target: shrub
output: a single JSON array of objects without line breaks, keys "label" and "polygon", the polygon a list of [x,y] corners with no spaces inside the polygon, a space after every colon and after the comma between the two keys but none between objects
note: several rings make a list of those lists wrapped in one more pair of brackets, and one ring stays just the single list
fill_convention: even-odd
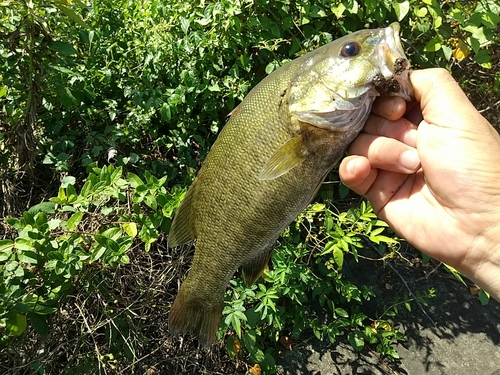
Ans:
[{"label": "shrub", "polygon": [[[4,221],[4,235],[0,243],[0,328],[2,344],[20,342],[32,326],[41,337],[50,331],[51,319],[74,291],[85,289],[91,295],[98,288],[84,276],[95,268],[99,272],[129,267],[130,255],[139,247],[149,251],[169,228],[171,218],[227,116],[256,83],[283,63],[351,31],[400,21],[407,52],[415,67],[441,66],[481,73],[481,79],[465,72],[460,78],[464,86],[498,104],[500,81],[492,69],[498,60],[498,29],[500,8],[496,1],[383,0],[294,1],[284,0],[223,0],[206,2],[123,0],[76,2],[35,0],[31,2],[6,1],[0,4],[0,149],[2,213],[12,216]],[[364,303],[376,297],[368,287],[354,285],[341,273],[345,262],[368,247],[375,247],[380,260],[398,256],[400,243],[364,202],[338,211],[331,203],[348,194],[341,185],[339,192],[324,188],[318,196],[319,202],[311,205],[283,234],[272,259],[272,267],[256,285],[246,289],[239,278],[232,279],[228,292],[219,337],[227,338],[227,352],[252,364],[259,364],[265,373],[274,372],[277,346],[310,330],[320,339],[334,340],[344,335],[357,351],[369,345],[390,359],[398,358],[392,344],[403,337],[395,326],[395,316],[400,305],[409,310],[415,297],[422,303],[434,294],[433,289],[414,296],[402,295],[374,316],[364,310]],[[143,334],[133,334],[132,316],[111,318],[105,336],[116,344],[106,353],[74,360],[84,373],[95,366],[115,366],[116,361],[135,361],[135,346],[143,345]],[[19,187],[28,180],[36,196],[19,197]]]}]

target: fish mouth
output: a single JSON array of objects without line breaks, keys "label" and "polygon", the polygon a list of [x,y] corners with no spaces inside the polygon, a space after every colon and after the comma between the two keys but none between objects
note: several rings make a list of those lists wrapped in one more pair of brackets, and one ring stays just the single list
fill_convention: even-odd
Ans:
[{"label": "fish mouth", "polygon": [[382,30],[382,39],[386,42],[380,44],[379,56],[380,66],[382,66],[380,73],[376,75],[373,82],[378,92],[382,95],[398,96],[407,101],[412,101],[414,98],[414,92],[409,77],[411,73],[410,64],[405,55],[403,47],[401,43],[400,34],[400,27],[399,23],[395,22]]}]

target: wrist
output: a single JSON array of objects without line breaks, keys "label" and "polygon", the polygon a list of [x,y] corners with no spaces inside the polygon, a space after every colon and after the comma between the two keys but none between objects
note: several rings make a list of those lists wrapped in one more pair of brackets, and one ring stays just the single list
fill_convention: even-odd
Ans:
[{"label": "wrist", "polygon": [[490,294],[492,298],[500,301],[500,224],[491,227],[482,234],[475,242],[473,248],[470,253],[474,259],[467,259],[462,263],[465,267],[464,274],[477,284],[477,285]]}]

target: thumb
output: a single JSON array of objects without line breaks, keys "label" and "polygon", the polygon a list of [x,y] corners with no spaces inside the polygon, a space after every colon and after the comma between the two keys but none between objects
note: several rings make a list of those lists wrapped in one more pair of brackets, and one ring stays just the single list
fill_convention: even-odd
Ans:
[{"label": "thumb", "polygon": [[474,107],[460,87],[447,70],[439,68],[412,71],[410,77],[415,93],[415,98],[419,102],[424,120],[428,123],[434,125],[447,128],[460,128],[467,131],[474,131],[480,123],[489,126],[488,122],[480,114]]}]

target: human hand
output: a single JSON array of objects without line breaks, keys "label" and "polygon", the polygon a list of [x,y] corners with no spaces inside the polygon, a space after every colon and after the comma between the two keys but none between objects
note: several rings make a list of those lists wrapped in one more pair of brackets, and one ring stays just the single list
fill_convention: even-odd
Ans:
[{"label": "human hand", "polygon": [[399,234],[417,248],[431,256],[454,267],[500,300],[500,136],[472,105],[458,85],[445,69],[428,69],[413,72],[410,77],[415,91],[416,103],[405,103],[401,98],[385,97],[377,100],[363,131],[352,144],[348,151],[351,155],[343,160],[340,167],[340,175],[344,183],[358,193],[367,197],[379,217],[384,220]]}]

